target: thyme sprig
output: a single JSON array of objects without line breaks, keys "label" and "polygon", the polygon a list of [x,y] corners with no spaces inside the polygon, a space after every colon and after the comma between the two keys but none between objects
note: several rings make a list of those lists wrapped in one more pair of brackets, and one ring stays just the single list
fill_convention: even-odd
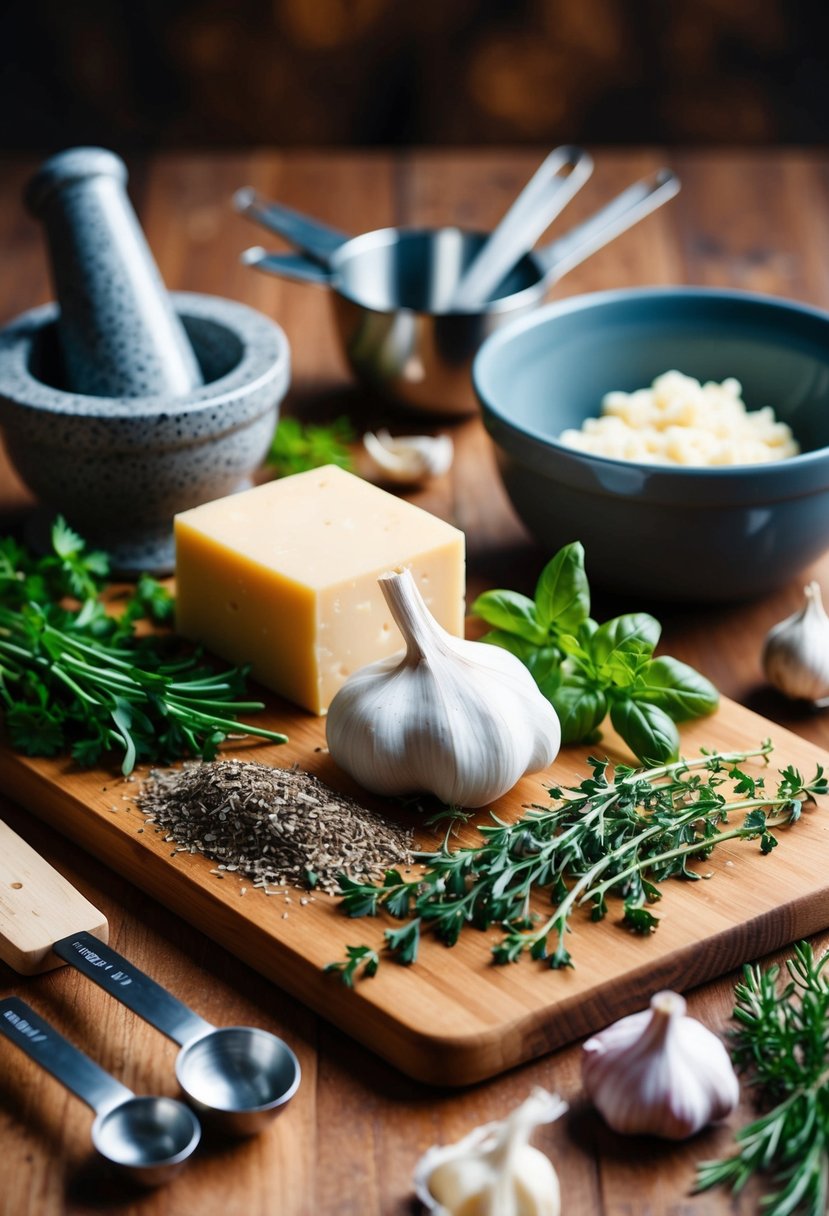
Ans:
[{"label": "thyme sprig", "polygon": [[[607,917],[609,897],[623,900],[622,925],[636,933],[649,934],[659,923],[649,907],[661,898],[660,884],[672,877],[696,882],[701,876],[690,864],[708,858],[718,844],[736,839],[759,840],[760,851],[767,855],[778,845],[776,830],[798,821],[804,805],[829,788],[821,766],[809,782],[791,765],[782,771],[775,792],[766,791],[764,777],[753,777],[739,765],[752,758],[768,759],[773,747],[768,739],[757,749],[730,753],[704,752],[700,757],[638,770],[619,763],[611,773],[609,761],[590,757],[591,774],[574,787],[548,789],[554,807],[533,806],[513,824],[491,815],[493,822],[478,827],[481,843],[452,848],[448,832],[437,852],[415,854],[424,867],[418,877],[406,879],[396,870],[388,870],[380,886],[340,876],[343,909],[351,917],[375,916],[382,910],[407,924],[385,932],[385,948],[399,963],[413,963],[424,927],[446,945],[453,946],[466,926],[482,930],[499,925],[504,935],[491,949],[495,963],[517,962],[524,953],[556,969],[574,965],[565,944],[576,911],[589,908],[593,922]],[[540,916],[532,900],[539,893],[552,900],[553,912]]]},{"label": "thyme sprig", "polygon": [[829,973],[829,952],[817,961],[810,945],[804,941],[794,945],[794,956],[785,962],[790,981],[780,988],[781,967],[773,965],[763,970],[756,965],[744,967],[742,983],[735,988],[736,1004],[733,1015],[739,1026],[731,1033],[733,1060],[768,1109],[759,1118],[735,1134],[739,1152],[723,1160],[703,1162],[698,1168],[696,1191],[722,1185],[738,1193],[755,1173],[770,1175],[776,1188],[761,1201],[763,1216],[823,1216],[829,1207]]}]

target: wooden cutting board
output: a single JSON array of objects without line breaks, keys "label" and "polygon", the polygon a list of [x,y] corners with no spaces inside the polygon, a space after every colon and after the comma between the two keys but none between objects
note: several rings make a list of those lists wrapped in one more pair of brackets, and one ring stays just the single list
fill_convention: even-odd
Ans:
[{"label": "wooden cutting board", "polygon": [[[218,880],[208,859],[172,850],[132,803],[142,772],[130,781],[98,771],[80,772],[67,760],[29,759],[0,749],[0,789],[267,977],[412,1076],[440,1086],[473,1083],[599,1029],[621,1015],[643,1007],[653,992],[668,985],[684,991],[794,940],[829,926],[829,798],[780,835],[780,847],[763,857],[756,842],[731,842],[702,867],[712,881],[665,884],[658,931],[645,939],[622,930],[615,908],[601,924],[578,919],[568,943],[576,969],[556,973],[529,958],[510,966],[492,966],[489,949],[497,935],[468,930],[452,950],[425,939],[417,963],[407,969],[385,959],[377,975],[348,989],[322,967],[344,956],[346,943],[380,946],[387,919],[348,920],[334,898],[319,894],[302,906],[299,893],[267,897],[230,873]],[[828,757],[808,742],[726,700],[716,715],[683,728],[683,753],[690,757],[702,747],[732,750],[756,747],[768,736],[775,742],[770,775],[791,763],[809,775]],[[274,701],[267,719],[291,736],[288,745],[237,747],[227,754],[287,766],[297,763],[346,793],[361,795],[324,752],[324,722]],[[500,817],[515,817],[523,804],[548,801],[544,783],[572,784],[585,775],[587,748],[568,748],[547,773],[525,779],[495,806]],[[590,751],[630,760],[610,736]],[[370,805],[400,819],[404,811],[363,798]],[[429,848],[436,838],[421,830],[415,835],[419,846]]]}]

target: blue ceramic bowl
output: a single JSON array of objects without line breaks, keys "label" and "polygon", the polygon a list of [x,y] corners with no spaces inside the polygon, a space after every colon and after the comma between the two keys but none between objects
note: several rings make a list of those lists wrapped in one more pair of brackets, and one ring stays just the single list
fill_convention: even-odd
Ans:
[{"label": "blue ceramic bowl", "polygon": [[[499,330],[485,342],[474,361],[473,378],[487,428],[496,448],[500,472],[515,509],[549,555],[575,538],[584,542],[590,578],[614,589],[677,599],[720,600],[757,596],[788,581],[829,546],[829,313],[779,299],[738,292],[696,288],[650,288],[591,294],[552,304]],[[705,381],[737,377],[749,410],[768,405],[791,427],[802,448],[798,456],[774,464],[714,468],[665,467],[593,456],[564,447],[557,439],[561,432],[599,414],[601,399],[607,391],[640,389],[671,368]]]}]

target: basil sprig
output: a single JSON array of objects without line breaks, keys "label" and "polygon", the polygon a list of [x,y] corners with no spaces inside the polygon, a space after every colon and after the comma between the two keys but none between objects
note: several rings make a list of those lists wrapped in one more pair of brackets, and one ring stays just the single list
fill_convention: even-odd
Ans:
[{"label": "basil sprig", "polygon": [[614,728],[639,760],[647,764],[662,764],[678,758],[679,736],[675,723],[709,714],[716,709],[719,697],[713,684],[691,667],[669,656],[652,657],[661,633],[661,624],[647,613],[628,613],[600,624],[590,617],[590,590],[584,567],[584,548],[578,541],[562,548],[541,572],[533,599],[509,590],[491,590],[476,598],[471,611],[492,627],[482,640],[503,647],[522,660],[560,716],[563,743],[594,742],[608,713]]}]

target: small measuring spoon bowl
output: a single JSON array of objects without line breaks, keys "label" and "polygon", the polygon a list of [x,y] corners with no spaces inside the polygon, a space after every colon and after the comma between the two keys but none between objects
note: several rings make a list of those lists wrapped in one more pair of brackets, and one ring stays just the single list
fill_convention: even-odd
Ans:
[{"label": "small measuring spoon bowl", "polygon": [[201,1135],[199,1120],[185,1104],[173,1098],[135,1095],[71,1043],[20,998],[8,997],[0,1001],[0,1032],[96,1112],[91,1134],[96,1151],[122,1175],[145,1186],[153,1187],[170,1180],[179,1171],[198,1145]]},{"label": "small measuring spoon bowl", "polygon": [[245,1136],[257,1133],[291,1100],[301,1082],[299,1059],[282,1038],[255,1027],[214,1027],[106,944],[87,932],[78,932],[55,943],[53,951],[181,1046],[176,1062],[176,1074],[181,1089],[193,1106],[214,1126],[232,1135]]}]

